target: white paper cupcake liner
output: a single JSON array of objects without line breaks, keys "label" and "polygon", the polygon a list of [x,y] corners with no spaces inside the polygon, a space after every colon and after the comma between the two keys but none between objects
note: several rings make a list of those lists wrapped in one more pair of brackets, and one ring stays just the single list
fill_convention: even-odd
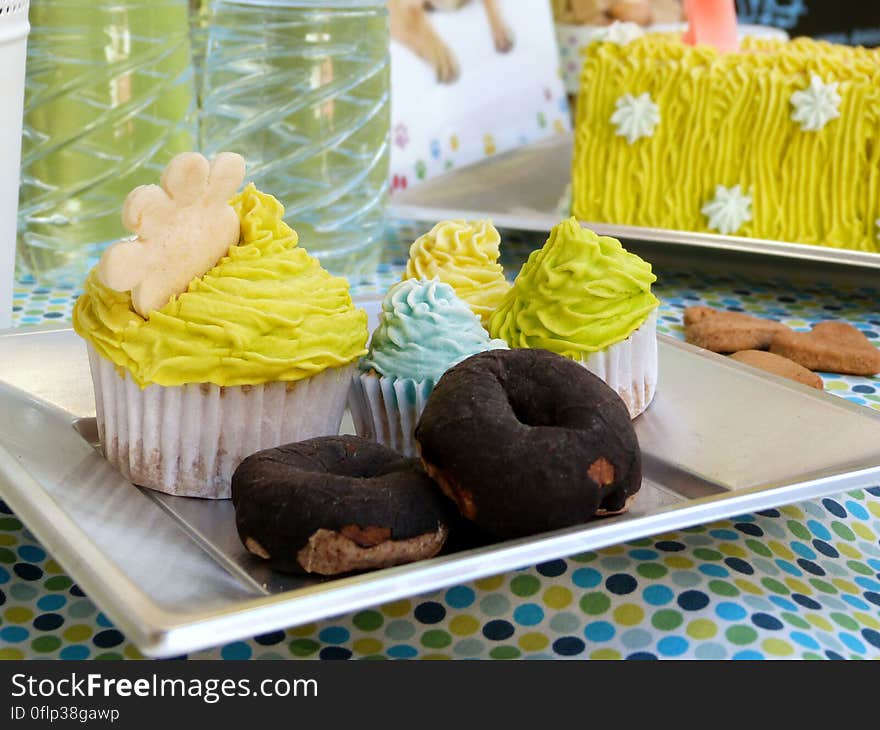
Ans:
[{"label": "white paper cupcake liner", "polygon": [[259,385],[223,386],[202,383],[173,386],[150,385],[141,389],[127,372],[121,376],[113,363],[103,357],[88,343],[89,359],[95,393],[98,430],[105,457],[134,483],[173,495],[209,498],[229,498],[232,473],[243,459],[256,451],[318,436],[338,434],[354,365],[328,369],[308,379],[292,382],[276,382]]},{"label": "white paper cupcake liner", "polygon": [[656,391],[658,379],[658,357],[656,331],[657,313],[656,308],[644,323],[624,341],[618,342],[601,352],[591,353],[588,358],[581,360],[581,364],[604,381],[622,397],[633,419],[641,413],[650,405]]},{"label": "white paper cupcake liner", "polygon": [[349,403],[356,432],[360,436],[374,440],[410,457],[418,455],[418,448],[414,438],[414,430],[435,384],[433,380],[416,381],[411,379],[384,377],[374,372],[363,372],[353,375]]}]

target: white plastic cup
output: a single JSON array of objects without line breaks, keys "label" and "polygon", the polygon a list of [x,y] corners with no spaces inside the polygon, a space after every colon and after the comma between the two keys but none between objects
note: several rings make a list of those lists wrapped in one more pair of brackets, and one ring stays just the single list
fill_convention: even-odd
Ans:
[{"label": "white plastic cup", "polygon": [[19,188],[23,108],[25,80],[26,48],[29,25],[28,20],[29,0],[0,0],[0,100],[0,133],[3,143],[0,147],[0,329],[11,327],[12,316],[12,297],[16,243],[16,224]]}]

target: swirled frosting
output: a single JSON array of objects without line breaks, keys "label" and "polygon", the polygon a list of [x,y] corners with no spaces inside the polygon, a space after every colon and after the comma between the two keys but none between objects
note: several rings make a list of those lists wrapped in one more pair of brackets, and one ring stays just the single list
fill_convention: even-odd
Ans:
[{"label": "swirled frosting", "polygon": [[421,236],[412,244],[404,278],[429,279],[436,278],[452,286],[458,296],[464,300],[485,326],[500,301],[510,288],[498,259],[500,254],[500,235],[489,220],[470,222],[451,220],[437,223],[429,232]]},{"label": "swirled frosting", "polygon": [[104,286],[93,269],[86,282],[84,294],[77,300],[73,314],[74,329],[120,370],[127,370],[139,385],[175,386],[190,383],[213,383],[221,386],[252,385],[275,381],[297,381],[356,360],[366,352],[367,331],[365,311],[354,308],[346,280],[330,274],[298,244],[297,233],[283,222],[284,207],[272,196],[260,192],[251,183],[230,202],[241,220],[241,239],[215,267],[190,283],[187,290],[144,319],[132,309],[130,292],[118,292]]},{"label": "swirled frosting", "polygon": [[450,285],[434,280],[407,279],[392,286],[384,297],[379,324],[372,337],[368,354],[361,363],[361,369],[368,370],[373,369],[381,375],[422,381],[427,380],[436,381],[449,368],[470,356],[486,350],[508,347],[504,341],[491,339],[469,307],[458,297]]},{"label": "swirled frosting", "polygon": [[503,338],[511,347],[544,348],[573,359],[578,359],[623,340],[644,323],[659,302],[649,289],[656,278],[647,262],[624,249],[617,239],[599,236],[583,227],[572,217],[554,227],[545,245],[532,253],[518,275],[511,290],[491,318],[489,330],[493,337]]}]

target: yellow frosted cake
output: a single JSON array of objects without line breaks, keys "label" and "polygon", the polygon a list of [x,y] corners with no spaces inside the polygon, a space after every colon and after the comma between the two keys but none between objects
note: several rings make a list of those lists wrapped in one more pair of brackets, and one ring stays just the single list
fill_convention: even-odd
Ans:
[{"label": "yellow frosted cake", "polygon": [[880,211],[880,50],[848,47],[800,38],[792,41],[746,39],[738,53],[721,53],[710,47],[685,45],[676,34],[649,34],[625,43],[599,42],[586,49],[577,112],[572,183],[572,211],[580,220],[736,235],[877,252]]}]

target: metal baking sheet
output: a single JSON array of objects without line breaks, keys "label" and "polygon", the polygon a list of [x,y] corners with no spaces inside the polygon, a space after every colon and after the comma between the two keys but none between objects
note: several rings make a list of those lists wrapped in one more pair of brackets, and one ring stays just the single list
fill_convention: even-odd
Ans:
[{"label": "metal baking sheet", "polygon": [[[122,478],[95,450],[94,405],[84,345],[70,329],[16,330],[0,335],[0,496],[116,625],[148,656],[170,656],[307,622],[571,554],[755,510],[880,483],[880,414],[846,401],[763,373],[664,336],[659,339],[660,383],[655,402],[635,423],[644,458],[644,485],[630,513],[534,537],[463,550],[405,566],[337,579],[296,578],[275,573],[243,550],[235,533],[231,503],[169,497],[136,487]],[[378,302],[365,305],[374,321]]]},{"label": "metal baking sheet", "polygon": [[[491,218],[496,226],[509,229],[547,232],[560,220],[559,206],[571,178],[572,134],[562,134],[491,157],[474,164],[456,169],[394,194],[391,199],[390,215],[399,219],[434,222],[452,218]],[[761,239],[582,221],[599,234],[613,236],[625,242],[646,242],[680,248],[682,254],[694,255],[693,249],[741,254],[751,254],[873,270],[880,269],[880,254]]]}]

